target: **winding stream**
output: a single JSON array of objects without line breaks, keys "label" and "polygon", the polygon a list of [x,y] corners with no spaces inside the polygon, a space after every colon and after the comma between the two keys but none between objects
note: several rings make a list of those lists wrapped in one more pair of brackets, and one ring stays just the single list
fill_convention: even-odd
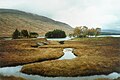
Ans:
[{"label": "winding stream", "polygon": [[76,57],[74,54],[73,52],[72,54],[73,48],[65,48],[64,50],[63,48],[64,55],[58,60],[68,59],[72,59]]},{"label": "winding stream", "polygon": [[[22,67],[23,66],[17,66],[15,67],[8,67],[0,68],[0,74],[4,76],[9,76],[14,75],[12,76],[22,77],[29,80],[93,80],[99,78],[106,78],[115,79],[119,77],[120,77],[120,74],[114,72],[108,75],[95,75],[91,76],[77,77],[45,77],[37,75],[29,75],[21,73],[20,71]],[[59,60],[67,59],[71,59],[77,57],[72,53],[73,49],[71,48],[66,48],[63,50],[64,54]]]}]

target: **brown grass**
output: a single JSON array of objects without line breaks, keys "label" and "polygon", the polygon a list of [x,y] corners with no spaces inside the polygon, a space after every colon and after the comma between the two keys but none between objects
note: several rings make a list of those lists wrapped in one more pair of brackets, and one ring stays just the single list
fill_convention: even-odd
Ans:
[{"label": "brown grass", "polygon": [[54,45],[53,44],[47,45],[42,47],[45,48],[49,48],[47,47],[54,48],[63,48],[70,47],[74,48],[74,54],[77,55],[77,58],[69,60],[61,60],[47,61],[39,63],[30,64],[23,66],[21,72],[29,74],[36,74],[46,76],[80,76],[89,75],[104,74],[108,74],[112,72],[120,72],[120,53],[120,43],[118,43],[120,40],[120,38],[99,38],[101,39],[96,38],[88,39],[87,37],[87,39],[76,41],[75,40],[71,41],[65,41],[65,44],[61,45],[62,44],[58,44]]},{"label": "brown grass", "polygon": [[[60,44],[56,41],[49,41],[50,44],[48,45],[42,46],[38,48],[31,48],[31,44],[35,44],[36,41],[34,40],[25,40],[27,41],[21,40],[22,41],[17,40],[5,42],[5,41],[0,42],[1,43],[0,52],[0,59],[1,63],[0,64],[1,66],[16,65],[21,64],[32,63],[34,64],[30,64],[24,65],[21,71],[21,72],[29,74],[36,74],[46,76],[80,76],[89,75],[104,74],[108,74],[112,72],[120,72],[120,38],[83,38],[85,39],[80,39],[69,41],[65,41],[65,44]],[[42,60],[55,59],[56,59],[62,56],[63,54],[62,49],[64,48],[74,48],[74,53],[77,57],[78,58],[67,60],[54,60],[44,61]],[[38,62],[39,61],[43,61],[43,62]],[[33,63],[33,62],[37,62],[37,63]],[[9,43],[9,47],[8,45]]]},{"label": "brown grass", "polygon": [[[110,61],[112,60],[110,59],[105,57],[93,56],[84,56],[80,58],[77,58],[69,60],[61,60],[47,61],[39,63],[30,64],[23,66],[22,70],[20,71],[28,74],[36,74],[46,76],[80,76],[89,75],[104,74],[108,74],[114,71],[116,71],[115,69],[117,65],[116,66],[117,62]],[[120,64],[119,62],[118,64]]]},{"label": "brown grass", "polygon": [[56,59],[60,58],[63,54],[63,53],[61,48],[54,48],[56,49],[52,48],[33,48],[32,49],[31,44],[33,44],[37,42],[34,40],[12,40],[10,41],[1,41],[0,44],[1,42],[0,49],[0,65],[1,67],[6,66],[11,66],[24,64],[29,63],[41,61],[47,60]]},{"label": "brown grass", "polygon": [[0,80],[27,80],[25,79],[20,77],[8,76],[4,76],[0,75]]}]

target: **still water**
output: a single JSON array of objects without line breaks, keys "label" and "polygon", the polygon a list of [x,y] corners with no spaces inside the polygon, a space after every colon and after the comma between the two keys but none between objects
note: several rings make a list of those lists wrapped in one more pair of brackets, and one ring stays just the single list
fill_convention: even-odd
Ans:
[{"label": "still water", "polygon": [[63,48],[64,55],[58,60],[68,59],[72,59],[76,57],[74,54],[73,52],[72,54],[73,48],[65,48],[64,50]]},{"label": "still water", "polygon": [[120,37],[120,35],[99,35],[101,36],[97,36],[100,37]]},{"label": "still water", "polygon": [[66,38],[47,38],[47,40],[51,40],[60,41],[70,40],[75,37],[71,37],[71,38],[67,36]]},{"label": "still water", "polygon": [[[17,66],[15,67],[6,67],[0,68],[0,74],[5,76],[9,76],[14,75],[12,76],[22,77],[29,80],[93,80],[99,78],[106,78],[115,79],[119,77],[120,77],[120,74],[119,74],[115,72],[112,73],[108,75],[95,75],[91,76],[77,77],[45,77],[37,75],[29,75],[21,73],[20,71],[22,67],[23,66]],[[74,50],[71,48],[66,48],[63,50],[64,54],[59,60],[68,59],[72,59],[76,57],[72,52]],[[67,55],[68,54],[70,55]]]}]

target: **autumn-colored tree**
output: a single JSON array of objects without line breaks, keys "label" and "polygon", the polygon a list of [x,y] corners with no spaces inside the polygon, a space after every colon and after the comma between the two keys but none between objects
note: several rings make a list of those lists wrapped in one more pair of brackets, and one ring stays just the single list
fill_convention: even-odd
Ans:
[{"label": "autumn-colored tree", "polygon": [[84,26],[79,26],[81,27],[76,27],[74,30],[74,35],[78,37],[87,37],[88,31],[88,27]]},{"label": "autumn-colored tree", "polygon": [[76,27],[74,30],[74,35],[77,37],[84,37],[95,36],[95,37],[99,35],[101,31],[101,28],[89,28],[85,26],[79,26],[81,27]]},{"label": "autumn-colored tree", "polygon": [[99,35],[100,35],[101,29],[102,28],[96,28],[95,31],[95,37]]},{"label": "autumn-colored tree", "polygon": [[88,33],[88,27],[84,26],[83,25],[81,29],[82,31],[82,37],[87,37]]},{"label": "autumn-colored tree", "polygon": [[76,27],[74,30],[74,36],[79,37],[81,33],[81,28],[80,27]]},{"label": "autumn-colored tree", "polygon": [[97,31],[93,28],[89,29],[88,30],[88,36],[94,36],[95,35],[95,31]]}]

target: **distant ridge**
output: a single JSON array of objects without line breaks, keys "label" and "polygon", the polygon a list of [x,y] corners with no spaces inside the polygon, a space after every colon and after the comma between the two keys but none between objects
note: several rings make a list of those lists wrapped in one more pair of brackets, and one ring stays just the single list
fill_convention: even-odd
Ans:
[{"label": "distant ridge", "polygon": [[101,31],[106,32],[116,33],[120,33],[120,30],[113,30],[109,29],[105,29]]},{"label": "distant ridge", "polygon": [[6,37],[11,36],[15,29],[22,30],[22,29],[26,29],[31,32],[34,31],[32,32],[36,32],[40,34],[40,35],[44,35],[47,32],[51,30],[58,29],[64,30],[67,34],[71,33],[73,29],[71,26],[65,23],[57,21],[54,20],[46,17],[35,14],[29,13],[22,11],[10,9],[0,9],[0,37]]},{"label": "distant ridge", "polygon": [[105,29],[103,31],[102,29],[101,35],[120,35],[120,31],[118,30]]}]

